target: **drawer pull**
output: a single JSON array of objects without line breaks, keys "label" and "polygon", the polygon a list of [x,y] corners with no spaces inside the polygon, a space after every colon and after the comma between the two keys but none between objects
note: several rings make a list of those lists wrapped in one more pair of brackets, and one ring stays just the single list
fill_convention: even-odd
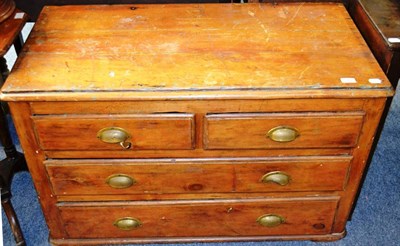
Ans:
[{"label": "drawer pull", "polygon": [[267,227],[274,227],[278,226],[283,223],[285,222],[285,220],[282,216],[274,214],[265,214],[267,215],[263,215],[258,218],[257,221],[260,225]]},{"label": "drawer pull", "polygon": [[135,218],[129,217],[126,217],[118,219],[114,222],[114,227],[115,225],[118,229],[125,230],[132,230],[137,228],[141,226],[142,225],[141,221]]},{"label": "drawer pull", "polygon": [[97,138],[106,143],[110,143],[114,144],[119,143],[122,148],[127,149],[131,148],[131,143],[126,141],[130,138],[130,137],[129,133],[125,130],[123,128],[115,127],[108,127],[100,130],[97,134]]},{"label": "drawer pull", "polygon": [[264,183],[274,183],[278,184],[282,186],[289,184],[290,180],[291,179],[289,175],[283,172],[279,171],[273,171],[275,172],[270,172],[262,176],[261,181]]},{"label": "drawer pull", "polygon": [[273,141],[278,142],[289,142],[293,141],[300,135],[297,129],[289,126],[277,126],[279,127],[275,127],[268,131],[267,136],[269,138]]},{"label": "drawer pull", "polygon": [[136,183],[135,179],[127,175],[123,174],[116,174],[109,176],[106,180],[106,182],[109,186],[113,188],[120,189],[128,188],[134,184],[135,183]]}]

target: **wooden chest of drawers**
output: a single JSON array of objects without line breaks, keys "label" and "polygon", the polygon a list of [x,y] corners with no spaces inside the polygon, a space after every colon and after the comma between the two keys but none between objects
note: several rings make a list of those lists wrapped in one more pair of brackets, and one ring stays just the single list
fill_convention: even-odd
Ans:
[{"label": "wooden chest of drawers", "polygon": [[18,62],[2,90],[2,99],[8,101],[50,231],[52,244],[87,244],[248,240],[337,240],[344,236],[346,223],[356,196],[386,99],[394,93],[341,3],[281,3],[277,5],[260,4],[144,5],[46,7],[39,18]]}]

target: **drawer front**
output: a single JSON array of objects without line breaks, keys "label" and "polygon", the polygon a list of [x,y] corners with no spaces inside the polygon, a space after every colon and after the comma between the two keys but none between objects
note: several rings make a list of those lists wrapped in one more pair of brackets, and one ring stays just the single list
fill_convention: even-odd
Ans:
[{"label": "drawer front", "polygon": [[347,113],[260,113],[238,114],[210,114],[205,117],[204,145],[206,149],[257,149],[280,148],[335,148],[354,147],[357,143],[363,121],[364,112],[351,112]]},{"label": "drawer front", "polygon": [[310,191],[321,191],[342,190],[345,183],[351,159],[350,157],[334,158],[315,158],[260,159],[198,160],[172,160],[168,161],[124,160],[83,160],[47,161],[46,166],[55,194],[60,195],[100,195],[133,194],[211,193],[242,192]]},{"label": "drawer front", "polygon": [[96,238],[100,236],[107,238],[147,237],[224,236],[244,236],[318,234],[325,234],[330,233],[338,201],[336,198],[306,198],[304,199],[290,199],[269,200],[265,199],[249,200],[228,200],[165,202],[109,203],[93,203],[86,205],[82,203],[72,204],[64,204],[59,207],[66,231],[71,238]]},{"label": "drawer front", "polygon": [[149,114],[147,115],[114,115],[50,116],[33,116],[34,125],[39,143],[44,150],[122,150],[127,149],[131,150],[162,149],[192,149],[194,146],[194,116],[191,114]]}]

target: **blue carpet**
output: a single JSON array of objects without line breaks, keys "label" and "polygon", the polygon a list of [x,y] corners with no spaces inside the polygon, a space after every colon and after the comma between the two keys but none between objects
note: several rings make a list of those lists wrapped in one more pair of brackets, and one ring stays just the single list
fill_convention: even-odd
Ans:
[{"label": "blue carpet", "polygon": [[[231,245],[250,246],[269,245],[273,246],[282,245],[288,246],[313,245],[349,245],[358,246],[381,245],[385,246],[396,245],[400,245],[400,157],[399,153],[400,149],[400,85],[393,101],[381,136],[373,157],[351,221],[348,222],[347,227],[348,235],[342,240],[330,243],[315,243],[307,241],[277,242],[220,243],[215,243],[201,244],[202,243],[184,244],[190,246],[200,245],[207,246],[218,246]],[[30,176],[27,172],[18,173],[13,179],[12,190],[13,196],[12,201],[20,220],[21,226],[28,245],[36,246],[49,245],[48,240],[48,230],[46,226]],[[3,212],[3,223],[4,229],[3,233],[4,241],[4,245],[8,246],[15,245],[8,223]]]}]

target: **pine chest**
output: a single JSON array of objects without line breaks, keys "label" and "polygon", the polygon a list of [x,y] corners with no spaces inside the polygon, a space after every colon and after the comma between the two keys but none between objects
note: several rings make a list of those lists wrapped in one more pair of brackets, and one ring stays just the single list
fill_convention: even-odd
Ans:
[{"label": "pine chest", "polygon": [[390,84],[342,5],[338,3],[281,3],[277,5],[263,4],[113,5],[45,7],[38,20],[14,69],[2,89],[2,99],[8,101],[50,232],[51,243],[58,245],[165,242],[284,240],[337,240],[344,236],[346,223],[355,199],[387,97],[393,94]]}]

